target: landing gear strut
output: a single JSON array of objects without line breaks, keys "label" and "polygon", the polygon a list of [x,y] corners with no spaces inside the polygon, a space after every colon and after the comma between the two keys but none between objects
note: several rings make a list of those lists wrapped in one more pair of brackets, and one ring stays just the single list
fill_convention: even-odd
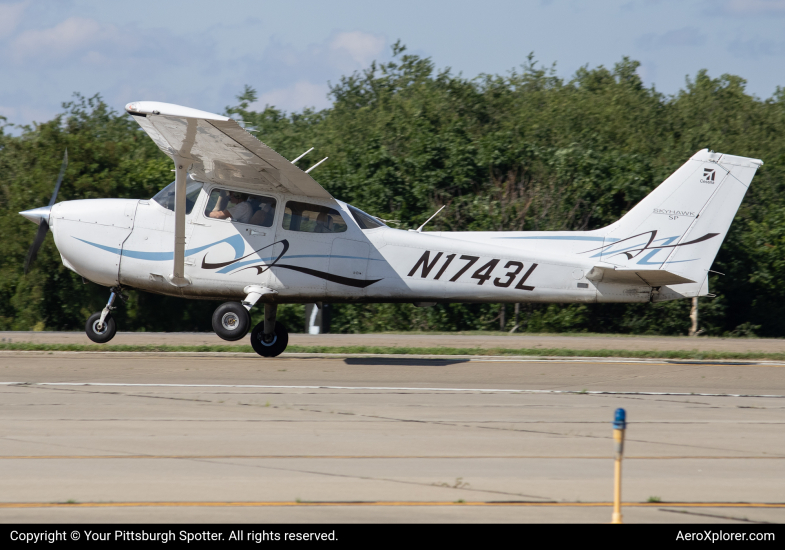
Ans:
[{"label": "landing gear strut", "polygon": [[85,331],[88,337],[93,341],[97,343],[105,343],[111,340],[116,334],[116,324],[111,314],[112,310],[116,309],[113,305],[118,296],[123,302],[127,299],[121,292],[120,287],[112,287],[110,296],[106,306],[99,312],[93,313],[88,319],[85,326]]},{"label": "landing gear strut", "polygon": [[[257,285],[250,285],[244,288],[247,297],[241,302],[228,302],[219,306],[213,315],[212,322],[215,333],[220,337],[229,341],[239,340],[247,334],[251,323],[249,311],[262,296],[278,294],[275,290]],[[276,321],[277,309],[277,303],[264,303],[264,320],[255,326],[251,332],[251,344],[255,352],[264,357],[274,357],[280,355],[286,348],[288,344],[288,331],[285,326]]]},{"label": "landing gear strut", "polygon": [[255,352],[264,357],[275,357],[281,354],[286,348],[288,344],[288,331],[284,325],[276,321],[277,308],[277,304],[264,303],[264,321],[256,325],[252,331],[251,336],[251,344]]}]

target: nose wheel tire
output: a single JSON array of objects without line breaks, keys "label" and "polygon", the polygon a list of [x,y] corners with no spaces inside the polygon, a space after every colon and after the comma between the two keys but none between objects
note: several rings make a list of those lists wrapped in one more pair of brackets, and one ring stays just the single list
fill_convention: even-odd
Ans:
[{"label": "nose wheel tire", "polygon": [[275,329],[274,334],[265,337],[264,332],[264,322],[261,322],[253,328],[251,335],[251,344],[255,352],[264,357],[275,357],[281,354],[286,348],[288,344],[288,331],[285,326],[278,322],[275,323]]},{"label": "nose wheel tire", "polygon": [[212,318],[212,323],[213,329],[218,336],[227,341],[235,341],[241,339],[248,333],[250,326],[250,315],[243,305],[237,302],[227,302],[219,306],[215,311]]},{"label": "nose wheel tire", "polygon": [[111,340],[116,335],[116,324],[110,313],[105,317],[103,325],[99,327],[101,312],[96,312],[89,317],[85,326],[85,331],[88,337],[93,341],[97,343],[105,343]]}]

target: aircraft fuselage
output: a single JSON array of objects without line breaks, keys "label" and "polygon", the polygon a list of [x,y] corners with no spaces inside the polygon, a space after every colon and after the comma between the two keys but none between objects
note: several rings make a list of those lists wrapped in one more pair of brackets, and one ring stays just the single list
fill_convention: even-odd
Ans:
[{"label": "aircraft fuselage", "polygon": [[560,302],[642,302],[668,298],[648,284],[605,283],[590,275],[598,260],[589,251],[605,241],[593,232],[536,233],[524,232],[481,232],[454,233],[404,231],[384,226],[361,230],[345,203],[330,199],[308,198],[308,202],[338,210],[347,227],[341,232],[314,233],[284,229],[285,205],[290,201],[303,201],[302,197],[265,193],[277,206],[268,227],[210,217],[205,205],[216,186],[204,185],[186,218],[186,247],[185,274],[190,283],[176,288],[167,280],[173,257],[174,213],[154,200],[101,199],[60,202],[53,207],[49,222],[65,265],[85,278],[106,286],[119,285],[155,293],[201,299],[243,299],[250,284],[275,290],[261,301],[281,303],[342,302]]}]

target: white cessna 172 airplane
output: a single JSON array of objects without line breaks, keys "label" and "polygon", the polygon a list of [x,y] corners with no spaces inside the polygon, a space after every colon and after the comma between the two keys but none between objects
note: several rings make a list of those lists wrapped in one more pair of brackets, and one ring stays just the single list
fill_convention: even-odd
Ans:
[{"label": "white cessna 172 airplane", "polygon": [[[55,202],[67,157],[49,206],[20,213],[41,226],[26,261],[27,270],[50,227],[64,265],[86,279],[112,289],[106,308],[87,319],[86,334],[97,343],[110,341],[117,330],[111,312],[124,287],[195,299],[227,300],[212,315],[213,330],[224,340],[239,340],[251,330],[251,345],[261,356],[274,357],[285,351],[289,331],[275,319],[278,303],[367,302],[412,302],[419,307],[448,302],[588,302],[653,302],[708,295],[708,272],[761,160],[700,150],[617,222],[594,231],[524,232],[426,232],[388,228],[381,220],[331,196],[310,175],[291,162],[255,138],[231,118],[180,106],[156,102],[132,102],[125,107],[165,154],[174,160],[175,181],[149,200],[101,199]],[[249,310],[258,302],[264,304],[264,321],[251,329]]]}]

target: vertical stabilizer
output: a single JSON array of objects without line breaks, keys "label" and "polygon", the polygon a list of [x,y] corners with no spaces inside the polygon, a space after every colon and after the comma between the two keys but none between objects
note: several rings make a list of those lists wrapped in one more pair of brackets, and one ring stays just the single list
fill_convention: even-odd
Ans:
[{"label": "vertical stabilizer", "polygon": [[625,270],[666,270],[694,281],[697,285],[696,292],[700,289],[757,169],[762,164],[761,160],[722,154],[702,150],[697,153],[622,218],[604,230],[604,246],[589,252],[604,262]]}]

